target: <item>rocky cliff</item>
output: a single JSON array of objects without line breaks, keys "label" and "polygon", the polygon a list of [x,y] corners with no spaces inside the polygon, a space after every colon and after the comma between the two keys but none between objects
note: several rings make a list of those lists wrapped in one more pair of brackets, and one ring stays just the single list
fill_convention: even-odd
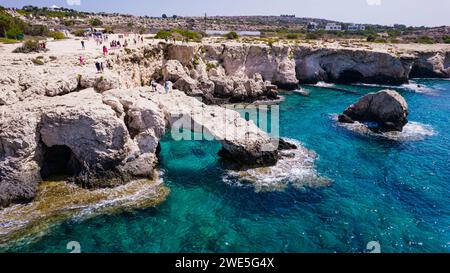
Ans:
[{"label": "rocky cliff", "polygon": [[[210,104],[232,101],[248,101],[277,98],[277,87],[291,89],[299,84],[319,81],[344,82],[363,82],[397,84],[406,82],[411,76],[448,77],[450,70],[449,51],[383,52],[363,49],[317,48],[307,45],[286,45],[275,46],[231,42],[222,44],[174,44],[156,43],[137,48],[117,50],[105,58],[94,52],[86,52],[86,64],[81,66],[71,50],[68,54],[14,54],[2,52],[0,83],[0,205],[30,200],[34,196],[37,184],[43,178],[61,174],[71,176],[73,181],[88,188],[117,186],[132,179],[152,177],[159,141],[166,130],[187,118],[187,123],[216,138],[223,145],[222,156],[236,160],[242,165],[266,166],[275,164],[279,158],[275,143],[252,123],[240,117],[238,113],[216,106],[206,105],[191,96],[201,97]],[[151,92],[148,86],[153,80],[161,83],[165,79],[170,80],[176,89],[167,96],[160,84],[157,92]],[[94,64],[97,60],[110,64],[104,73],[95,73]]]},{"label": "rocky cliff", "polygon": [[[7,57],[1,62],[5,72],[0,75],[0,105],[7,105],[38,96],[56,96],[92,87],[101,92],[114,88],[129,88],[149,85],[154,80],[161,83],[166,79],[172,82],[174,87],[191,96],[202,97],[207,104],[216,104],[230,102],[251,102],[257,100],[277,98],[277,89],[296,89],[299,83],[315,83],[319,81],[343,83],[355,83],[402,84],[415,77],[423,77],[446,78],[450,77],[450,48],[435,50],[398,51],[390,50],[371,50],[363,48],[331,48],[306,45],[279,45],[251,44],[231,42],[220,44],[174,44],[158,43],[132,49],[119,50],[106,58],[112,68],[99,75],[92,72],[95,60],[106,61],[95,55],[86,57],[87,63],[83,66],[78,65],[76,58],[64,56],[55,57],[49,54],[37,55],[15,54]],[[35,65],[38,58],[44,65]]]}]

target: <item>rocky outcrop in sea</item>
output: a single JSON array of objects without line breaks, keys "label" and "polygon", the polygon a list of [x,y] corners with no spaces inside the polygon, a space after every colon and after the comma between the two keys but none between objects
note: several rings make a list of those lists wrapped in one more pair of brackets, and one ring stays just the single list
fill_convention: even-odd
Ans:
[{"label": "rocky outcrop in sea", "polygon": [[345,110],[342,115],[339,115],[339,121],[345,123],[354,123],[355,121],[364,122],[373,122],[377,124],[374,128],[374,130],[389,131],[402,131],[403,127],[408,123],[407,116],[408,118],[408,105],[403,97],[398,92],[390,90],[384,90],[376,93],[371,93],[364,96]]}]

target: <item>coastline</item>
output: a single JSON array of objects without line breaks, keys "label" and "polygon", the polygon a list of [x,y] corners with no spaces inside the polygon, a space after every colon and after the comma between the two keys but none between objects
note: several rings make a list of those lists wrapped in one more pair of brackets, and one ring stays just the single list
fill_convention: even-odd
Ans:
[{"label": "coastline", "polygon": [[[175,121],[169,118],[177,113],[192,112],[192,109],[208,109],[207,112],[221,113],[220,108],[214,108],[214,97],[225,100],[249,101],[255,105],[278,104],[286,99],[278,95],[276,85],[316,82],[324,79],[328,83],[341,82],[340,78],[346,67],[358,67],[363,76],[381,82],[395,78],[394,83],[402,83],[408,79],[414,62],[425,61],[427,69],[439,75],[450,69],[444,66],[448,62],[450,46],[436,45],[414,49],[397,44],[398,52],[390,52],[390,47],[370,50],[366,48],[351,49],[333,44],[274,45],[227,42],[225,46],[221,44],[161,44],[162,41],[152,42],[151,45],[136,46],[130,54],[125,51],[117,51],[103,59],[99,47],[92,46],[88,52],[73,51],[79,41],[74,40],[49,43],[49,53],[11,55],[9,52],[14,46],[0,47],[1,62],[9,67],[2,79],[0,118],[12,117],[1,124],[5,126],[20,121],[21,115],[13,115],[19,108],[23,113],[37,113],[34,109],[42,109],[36,115],[38,121],[42,114],[47,120],[53,118],[59,122],[64,113],[68,113],[67,120],[83,119],[85,115],[108,130],[111,125],[102,121],[117,118],[113,132],[123,130],[123,138],[131,140],[117,149],[120,160],[129,164],[133,159],[145,160],[129,167],[130,172],[141,171],[140,166],[146,166],[144,177],[157,161],[157,145],[164,131]],[[59,221],[76,216],[83,206],[89,207],[89,201],[83,205],[83,198],[77,199],[77,189],[81,194],[103,195],[103,201],[112,202],[114,206],[99,209],[99,214],[126,209],[154,206],[164,201],[169,191],[165,186],[133,182],[136,178],[127,177],[119,184],[125,184],[112,189],[99,189],[90,191],[67,184],[60,190],[66,193],[59,197],[73,197],[73,203],[62,204],[57,201],[39,200],[46,187],[58,187],[60,184],[40,182],[40,179],[31,178],[32,181],[44,188],[37,189],[35,194],[28,196],[35,200],[27,205],[13,204],[0,210],[1,214],[17,214],[13,211],[35,212],[29,214],[31,219],[24,225],[24,220],[18,216],[16,224],[7,219],[2,226],[11,229],[0,243],[23,237],[24,233],[37,235]],[[251,171],[268,170],[270,167],[264,165],[276,165],[278,154],[261,154],[259,149],[262,143],[267,143],[267,136],[257,128],[249,127],[256,138],[249,142],[244,137],[236,142],[229,143],[225,137],[224,147],[236,152],[235,158],[244,158],[248,162],[262,160],[258,164],[261,165],[250,171],[250,176],[258,177],[257,173],[251,173]],[[37,128],[48,127],[49,133],[45,134],[39,131],[37,139],[42,139],[43,134],[46,146],[65,144],[62,135],[58,140],[55,122],[37,123],[31,126],[29,138]],[[136,203],[110,198],[131,187],[131,197],[139,195],[141,186],[156,195],[148,200],[148,195]],[[152,94],[148,85],[154,79],[168,78],[175,86],[169,99],[165,97],[162,85],[157,85],[157,92]],[[96,75],[92,66],[96,60],[116,60],[113,69]],[[9,145],[15,149],[29,148],[30,146],[13,146],[9,135],[0,135],[2,143],[2,160],[16,159],[11,155],[5,156]],[[204,119],[197,121],[221,136],[223,128]],[[53,204],[60,207],[50,207],[43,217],[35,206],[39,206],[40,202]],[[111,148],[108,143],[114,143],[115,136],[106,141],[102,139],[103,133],[100,133],[92,139],[98,143],[106,143],[107,150]],[[43,144],[32,137],[28,141],[37,145],[29,152],[32,159]],[[77,66],[76,56],[83,53],[88,59],[86,66]],[[29,61],[41,55],[46,62],[42,67],[33,64]],[[240,124],[237,128],[246,128],[243,119],[233,112],[231,115]],[[195,104],[192,97],[199,97],[206,100],[207,104]],[[96,113],[99,108],[105,116],[86,115],[86,113]],[[425,58],[422,55],[444,56],[443,58]],[[345,61],[336,65],[334,56]],[[210,62],[218,66],[209,70],[207,67]],[[63,107],[54,113],[53,104]],[[166,58],[164,52],[172,50],[172,55]],[[80,124],[76,122],[73,124],[75,132]],[[87,111],[91,105],[95,110],[94,112]],[[245,146],[244,152],[235,147]],[[132,150],[125,158],[122,153]],[[362,66],[367,60],[376,60]],[[40,165],[33,166],[34,170],[41,168]],[[221,54],[219,49],[228,48]],[[50,56],[56,56],[56,60],[51,60]],[[200,64],[192,66],[195,60]],[[202,48],[210,53],[202,53]],[[150,117],[151,124],[145,120]],[[312,182],[305,186],[314,186]],[[328,186],[328,181],[321,183]],[[79,108],[79,112],[71,112]],[[139,177],[142,173],[136,172]]]}]

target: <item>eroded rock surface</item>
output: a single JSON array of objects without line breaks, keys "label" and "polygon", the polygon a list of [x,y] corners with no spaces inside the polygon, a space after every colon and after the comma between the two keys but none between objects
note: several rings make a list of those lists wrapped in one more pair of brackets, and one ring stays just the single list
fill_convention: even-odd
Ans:
[{"label": "eroded rock surface", "polygon": [[383,90],[383,91],[368,94],[363,97],[357,102],[346,109],[343,114],[339,116],[339,121],[345,123],[353,123],[354,121],[369,122],[376,122],[382,131],[402,131],[403,128],[408,122],[407,118],[408,114],[408,106],[404,98],[400,94],[395,91],[389,90]]},{"label": "eroded rock surface", "polygon": [[0,106],[0,202],[2,206],[15,202],[26,201],[33,198],[38,183],[44,175],[70,175],[76,183],[89,188],[113,187],[138,178],[151,178],[157,159],[156,155],[161,137],[171,127],[191,129],[191,124],[195,124],[194,129],[210,135],[219,141],[230,158],[243,164],[254,165],[271,165],[277,162],[277,149],[266,134],[251,122],[246,121],[237,112],[217,106],[208,106],[178,90],[174,90],[165,95],[162,86],[158,86],[158,92],[151,92],[150,88],[116,89],[100,93],[92,88],[57,97],[43,97],[39,100],[34,100],[17,103],[13,106]]}]

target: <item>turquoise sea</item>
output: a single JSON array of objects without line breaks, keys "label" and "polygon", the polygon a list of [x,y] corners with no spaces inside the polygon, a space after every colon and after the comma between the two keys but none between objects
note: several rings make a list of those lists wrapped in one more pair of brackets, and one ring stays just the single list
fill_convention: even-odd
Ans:
[{"label": "turquoise sea", "polygon": [[[160,166],[166,184],[172,191],[167,201],[155,208],[113,215],[98,216],[84,221],[69,220],[55,227],[37,241],[13,250],[20,252],[68,252],[65,245],[70,241],[80,241],[82,252],[344,252],[365,252],[368,242],[379,241],[382,252],[450,252],[450,80],[424,80],[396,89],[404,96],[410,107],[410,120],[413,125],[404,139],[396,141],[356,134],[337,125],[331,116],[341,112],[363,94],[384,89],[379,86],[338,86],[359,93],[355,94],[334,91],[315,86],[303,86],[310,94],[309,98],[288,92],[285,101],[280,104],[280,124],[281,136],[298,140],[317,154],[316,167],[318,173],[333,182],[327,187],[299,189],[294,187],[274,192],[256,192],[253,187],[226,184],[223,180],[225,172],[217,154],[221,146],[217,142],[199,141],[174,142],[168,137],[163,141]],[[422,138],[415,136],[425,130],[429,135]]]}]

